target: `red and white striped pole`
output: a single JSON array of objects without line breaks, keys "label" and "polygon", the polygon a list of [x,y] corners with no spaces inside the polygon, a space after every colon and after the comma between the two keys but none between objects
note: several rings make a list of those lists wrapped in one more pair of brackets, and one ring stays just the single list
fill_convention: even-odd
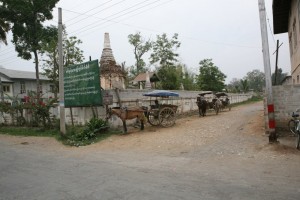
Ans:
[{"label": "red and white striped pole", "polygon": [[271,70],[270,63],[270,58],[269,49],[268,38],[267,25],[266,16],[265,1],[263,0],[258,0],[259,12],[260,17],[261,33],[262,41],[263,55],[264,67],[265,75],[266,87],[267,105],[267,109],[268,113],[266,116],[268,119],[269,131],[268,129],[269,135],[269,142],[277,142],[277,138],[275,130],[275,121],[274,108],[272,92]]}]

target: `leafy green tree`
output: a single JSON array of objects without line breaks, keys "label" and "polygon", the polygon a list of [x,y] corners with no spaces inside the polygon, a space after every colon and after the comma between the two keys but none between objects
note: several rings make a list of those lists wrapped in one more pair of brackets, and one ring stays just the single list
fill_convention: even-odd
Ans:
[{"label": "leafy green tree", "polygon": [[128,36],[129,42],[134,48],[134,53],[136,62],[135,65],[136,69],[132,68],[131,73],[135,75],[135,76],[142,72],[145,72],[145,68],[144,68],[146,65],[145,61],[142,59],[143,55],[149,51],[152,47],[152,43],[149,38],[148,42],[147,40],[146,42],[144,38],[143,39],[140,32],[135,33],[137,34],[131,34]]},{"label": "leafy green tree", "polygon": [[153,51],[150,57],[150,63],[153,64],[158,62],[160,66],[167,66],[174,65],[175,62],[177,62],[177,57],[179,56],[175,51],[179,48],[181,43],[178,40],[178,35],[176,32],[171,39],[168,39],[166,34],[165,33],[161,36],[157,35],[157,39],[153,44]]},{"label": "leafy green tree", "polygon": [[3,20],[5,19],[0,18],[0,42],[3,42],[6,46],[7,44],[7,37],[6,35],[10,28],[10,24],[5,21]]},{"label": "leafy green tree", "polygon": [[24,1],[20,2],[19,0],[2,0],[0,8],[0,18],[5,21],[12,24],[12,28],[13,38],[12,42],[14,43],[18,56],[26,60],[34,59],[36,75],[37,91],[37,99],[41,98],[40,97],[40,91],[39,68],[39,59],[38,55],[41,50],[41,41],[50,41],[57,33],[56,29],[53,29],[53,27],[44,27],[43,23],[47,20],[53,19],[52,11],[56,4],[60,0],[38,0]]},{"label": "leafy green tree", "polygon": [[182,84],[184,88],[184,90],[196,90],[197,88],[196,84],[195,83],[195,75],[186,68],[188,67],[184,64],[179,64],[175,67],[177,68],[178,80],[179,84]]},{"label": "leafy green tree", "polygon": [[242,80],[235,78],[233,78],[227,86],[227,91],[229,92],[236,93],[240,92],[240,81]]},{"label": "leafy green tree", "polygon": [[159,79],[160,77],[160,82],[157,84],[159,85],[161,89],[168,89],[170,90],[179,89],[180,84],[179,81],[179,76],[177,72],[176,64],[178,55],[179,54],[175,53],[176,49],[180,47],[180,43],[178,40],[178,34],[174,34],[174,36],[170,39],[168,39],[166,33],[161,36],[157,35],[157,39],[153,44],[153,51],[150,57],[150,63],[153,64],[158,63],[159,65],[157,68],[157,72]]},{"label": "leafy green tree", "polygon": [[225,81],[226,75],[220,71],[218,67],[212,62],[212,59],[205,59],[199,62],[200,67],[199,70],[199,74],[197,77],[197,83],[198,87],[202,90],[211,91],[222,91],[225,87]]},{"label": "leafy green tree", "polygon": [[249,87],[248,80],[246,79],[242,80],[244,79],[240,80],[241,88],[244,93],[248,92],[249,91]]},{"label": "leafy green tree", "polygon": [[254,70],[249,72],[248,72],[246,76],[245,75],[244,80],[247,79],[249,85],[249,89],[252,89],[257,92],[262,92],[265,85],[265,74],[259,70],[257,69]]},{"label": "leafy green tree", "polygon": [[180,86],[178,72],[177,74],[176,67],[174,66],[164,66],[159,69],[157,74],[160,80],[160,82],[158,82],[158,88],[163,89],[170,90],[174,90],[179,89]]},{"label": "leafy green tree", "polygon": [[277,71],[276,84],[275,81],[275,73],[272,73],[272,81],[273,85],[280,85],[284,79],[287,75],[287,73],[283,73],[282,69],[280,67]]},{"label": "leafy green tree", "polygon": [[[43,68],[44,72],[42,73],[45,75],[50,79],[54,86],[54,94],[57,99],[57,95],[59,86],[59,72],[58,53],[57,38],[53,38],[50,42],[46,42],[42,43],[42,49],[41,53],[42,53],[44,59],[42,60],[44,61]],[[63,32],[63,58],[64,56],[63,65],[65,67],[71,65],[82,63],[84,59],[83,52],[78,46],[83,42],[81,40],[74,36],[68,37],[64,27]]]}]

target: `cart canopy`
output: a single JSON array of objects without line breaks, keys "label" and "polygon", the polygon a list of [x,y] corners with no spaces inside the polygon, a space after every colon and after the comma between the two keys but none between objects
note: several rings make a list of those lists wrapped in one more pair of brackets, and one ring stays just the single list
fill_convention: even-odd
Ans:
[{"label": "cart canopy", "polygon": [[219,99],[219,97],[224,96],[229,96],[224,92],[218,92],[215,94]]},{"label": "cart canopy", "polygon": [[146,93],[144,93],[143,96],[158,97],[171,97],[169,96],[179,97],[179,94],[178,93],[165,90],[156,90]]}]

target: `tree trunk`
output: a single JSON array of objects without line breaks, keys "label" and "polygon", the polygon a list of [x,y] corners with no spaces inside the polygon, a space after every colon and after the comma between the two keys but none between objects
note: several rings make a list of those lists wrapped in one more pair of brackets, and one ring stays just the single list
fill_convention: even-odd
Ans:
[{"label": "tree trunk", "polygon": [[39,103],[40,99],[40,87],[39,72],[39,63],[37,51],[36,50],[34,51],[35,63],[36,76],[37,92],[37,100]]}]

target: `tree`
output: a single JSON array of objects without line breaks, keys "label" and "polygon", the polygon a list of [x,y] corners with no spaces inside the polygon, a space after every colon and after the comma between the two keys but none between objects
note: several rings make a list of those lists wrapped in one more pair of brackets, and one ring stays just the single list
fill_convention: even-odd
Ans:
[{"label": "tree", "polygon": [[137,34],[132,34],[128,35],[129,43],[134,46],[134,53],[136,62],[135,67],[136,65],[136,70],[134,70],[131,72],[135,75],[137,75],[142,72],[145,72],[145,68],[144,68],[146,65],[145,61],[142,58],[142,56],[149,51],[152,47],[152,43],[149,38],[148,42],[144,40],[141,35],[140,32],[135,33]]},{"label": "tree", "polygon": [[[43,68],[44,72],[43,74],[47,76],[52,82],[54,85],[53,91],[56,99],[57,95],[59,86],[59,72],[58,53],[57,38],[54,37],[52,41],[48,42],[42,43],[42,50],[41,52],[44,58],[43,61],[44,61]],[[66,32],[64,27],[63,29],[63,58],[64,58],[63,62],[63,66],[66,67],[70,65],[78,64],[83,62],[84,59],[83,52],[78,46],[83,42],[81,40],[74,36],[68,37],[67,33]]]},{"label": "tree", "polygon": [[275,81],[275,73],[272,73],[272,81],[273,85],[280,85],[284,79],[287,75],[287,73],[283,73],[282,69],[280,67],[277,71],[276,84]]},{"label": "tree", "polygon": [[150,63],[153,64],[158,62],[160,65],[161,66],[174,65],[175,61],[176,63],[177,61],[178,54],[176,53],[175,52],[177,48],[179,48],[181,43],[178,40],[178,35],[176,32],[174,35],[172,38],[173,39],[168,39],[166,34],[165,33],[161,36],[157,35],[157,39],[153,44],[153,52],[150,57]]},{"label": "tree", "polygon": [[199,70],[199,74],[197,77],[197,83],[198,87],[202,90],[213,91],[222,91],[225,87],[225,81],[226,75],[220,71],[218,67],[213,64],[212,59],[205,59],[199,62],[200,67]]},{"label": "tree", "polygon": [[240,92],[240,86],[241,80],[236,78],[233,78],[227,86],[227,91],[230,92],[236,93]]},{"label": "tree", "polygon": [[38,55],[41,50],[41,41],[51,41],[51,37],[52,38],[57,35],[57,31],[51,27],[44,27],[42,23],[53,18],[51,11],[59,0],[40,0],[22,1],[21,4],[19,0],[2,0],[2,4],[0,7],[0,18],[12,24],[12,28],[13,38],[12,42],[14,43],[18,56],[26,60],[34,59],[36,75],[37,91],[37,99],[41,98],[40,97],[40,92],[39,69],[39,60]]},{"label": "tree", "polygon": [[175,53],[175,50],[180,47],[180,42],[176,39],[178,39],[178,34],[173,34],[175,35],[171,38],[173,39],[168,39],[166,33],[161,36],[157,35],[157,39],[153,44],[153,52],[150,57],[150,64],[159,63],[159,66],[157,67],[158,77],[160,78],[160,82],[158,84],[161,88],[162,89],[168,89],[170,90],[179,89],[180,83],[178,82],[179,78],[178,74],[176,71],[176,67],[175,62],[177,62],[178,53]]},{"label": "tree", "polygon": [[249,89],[252,89],[257,92],[262,92],[265,85],[265,77],[264,73],[260,71],[257,69],[254,70],[249,72],[248,72],[244,79],[247,79],[249,85]]},{"label": "tree", "polygon": [[7,39],[6,35],[10,28],[10,24],[7,22],[3,20],[5,19],[0,18],[0,42],[3,42],[6,46],[7,44]]},{"label": "tree", "polygon": [[195,75],[186,68],[188,67],[184,64],[179,63],[176,67],[177,68],[178,80],[179,84],[182,84],[184,88],[184,90],[196,90],[197,88],[195,82]]},{"label": "tree", "polygon": [[247,79],[242,80],[244,79],[240,80],[241,88],[244,93],[248,92],[249,90],[249,85]]}]

